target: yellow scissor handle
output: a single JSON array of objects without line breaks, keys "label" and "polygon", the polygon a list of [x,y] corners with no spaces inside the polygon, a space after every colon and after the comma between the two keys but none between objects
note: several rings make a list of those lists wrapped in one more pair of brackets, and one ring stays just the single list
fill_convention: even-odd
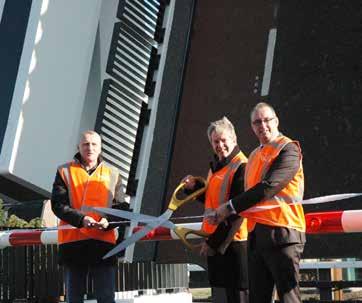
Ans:
[{"label": "yellow scissor handle", "polygon": [[194,177],[198,182],[199,180],[202,184],[203,182],[203,187],[197,190],[189,195],[185,198],[181,200],[176,197],[180,190],[184,188],[185,182],[181,182],[177,187],[173,193],[171,200],[167,208],[173,211],[174,211],[183,204],[194,199],[206,191],[207,183],[207,181],[202,177]]},{"label": "yellow scissor handle", "polygon": [[187,238],[190,235],[195,235],[200,237],[205,238],[209,236],[209,234],[201,230],[197,230],[181,227],[176,227],[176,229],[174,229],[175,234],[178,236],[185,246],[192,250],[198,248],[198,246],[190,243]]}]

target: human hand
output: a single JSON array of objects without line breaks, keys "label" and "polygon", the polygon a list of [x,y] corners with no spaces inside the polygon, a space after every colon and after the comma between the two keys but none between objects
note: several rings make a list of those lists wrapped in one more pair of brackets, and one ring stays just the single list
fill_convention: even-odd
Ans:
[{"label": "human hand", "polygon": [[95,223],[97,223],[94,219],[93,217],[89,216],[84,216],[82,223],[83,227],[89,228],[93,228]]},{"label": "human hand", "polygon": [[105,218],[101,218],[101,219],[98,223],[93,217],[89,216],[85,216],[83,219],[83,227],[89,228],[106,229],[109,225],[109,223],[107,219]]},{"label": "human hand", "polygon": [[184,177],[181,181],[183,183],[185,183],[184,188],[188,190],[193,190],[196,184],[196,182],[195,177],[191,175],[188,175]]},{"label": "human hand", "polygon": [[106,218],[101,218],[101,219],[98,223],[98,228],[101,229],[105,229],[109,226],[109,222],[108,221]]},{"label": "human hand", "polygon": [[92,224],[92,227],[100,230],[106,229],[109,225],[109,223],[107,219],[105,218],[101,218],[101,220],[97,222],[98,221],[94,221]]},{"label": "human hand", "polygon": [[201,245],[200,250],[200,256],[204,256],[204,257],[208,256],[212,256],[215,255],[215,251],[204,241]]},{"label": "human hand", "polygon": [[224,203],[216,209],[211,213],[207,215],[206,216],[206,220],[207,220],[209,224],[216,225],[217,225],[225,220],[231,213],[228,209],[226,203]]}]

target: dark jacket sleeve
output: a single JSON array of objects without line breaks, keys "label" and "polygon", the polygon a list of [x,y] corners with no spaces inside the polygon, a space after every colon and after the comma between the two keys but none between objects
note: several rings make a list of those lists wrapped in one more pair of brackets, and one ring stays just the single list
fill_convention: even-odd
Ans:
[{"label": "dark jacket sleeve", "polygon": [[[225,222],[221,222],[217,227],[213,234],[208,237],[207,242],[208,245],[215,250],[225,241],[232,226],[232,222],[238,218],[238,215],[230,215]],[[233,179],[230,190],[230,194],[229,198],[232,198],[244,192],[244,180],[245,164],[241,164],[235,173]]]},{"label": "dark jacket sleeve", "polygon": [[58,171],[57,171],[53,186],[51,198],[51,202],[52,210],[57,217],[62,220],[76,227],[81,227],[84,216],[81,212],[71,207],[70,204],[69,196],[67,187],[60,175]]},{"label": "dark jacket sleeve", "polygon": [[232,203],[237,213],[239,213],[255,205],[263,199],[272,197],[285,187],[293,178],[298,171],[300,164],[300,158],[299,147],[293,142],[289,143],[282,149],[277,157],[272,164],[262,181],[243,193],[232,199]]}]

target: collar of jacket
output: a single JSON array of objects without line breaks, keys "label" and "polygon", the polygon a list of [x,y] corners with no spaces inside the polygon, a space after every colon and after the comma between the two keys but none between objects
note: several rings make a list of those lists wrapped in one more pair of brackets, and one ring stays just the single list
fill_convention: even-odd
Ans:
[{"label": "collar of jacket", "polygon": [[88,174],[92,174],[96,169],[103,161],[103,158],[100,154],[97,161],[97,165],[91,169],[90,170],[86,170],[82,163],[81,160],[81,156],[79,152],[78,152],[74,155],[73,159],[75,162],[80,164],[87,172]]},{"label": "collar of jacket", "polygon": [[240,151],[240,149],[238,145],[236,145],[233,150],[229,156],[225,158],[220,161],[217,156],[217,155],[214,154],[214,159],[210,164],[211,171],[213,172],[217,171],[221,169],[230,163],[230,162]]},{"label": "collar of jacket", "polygon": [[[277,139],[278,137],[283,136],[285,136],[280,132],[279,132],[277,137],[272,141],[269,143],[271,143]],[[260,144],[259,147],[261,149],[265,146],[262,144]]]}]

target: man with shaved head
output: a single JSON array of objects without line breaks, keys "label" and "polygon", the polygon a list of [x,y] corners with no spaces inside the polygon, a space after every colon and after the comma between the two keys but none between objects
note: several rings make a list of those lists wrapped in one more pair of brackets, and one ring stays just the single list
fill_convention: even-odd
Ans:
[{"label": "man with shaved head", "polygon": [[98,303],[114,303],[115,283],[115,274],[116,256],[103,260],[103,256],[116,245],[116,234],[114,229],[108,228],[109,223],[106,217],[93,212],[85,211],[83,207],[114,207],[128,210],[128,205],[124,200],[124,195],[121,188],[121,178],[118,170],[104,162],[101,156],[101,138],[99,134],[93,131],[86,131],[81,136],[76,155],[73,160],[58,167],[52,191],[52,210],[60,220],[58,233],[59,253],[59,261],[64,267],[65,273],[66,298],[68,303],[82,303],[86,289],[86,280],[88,273],[91,273],[94,280],[95,295]]}]

